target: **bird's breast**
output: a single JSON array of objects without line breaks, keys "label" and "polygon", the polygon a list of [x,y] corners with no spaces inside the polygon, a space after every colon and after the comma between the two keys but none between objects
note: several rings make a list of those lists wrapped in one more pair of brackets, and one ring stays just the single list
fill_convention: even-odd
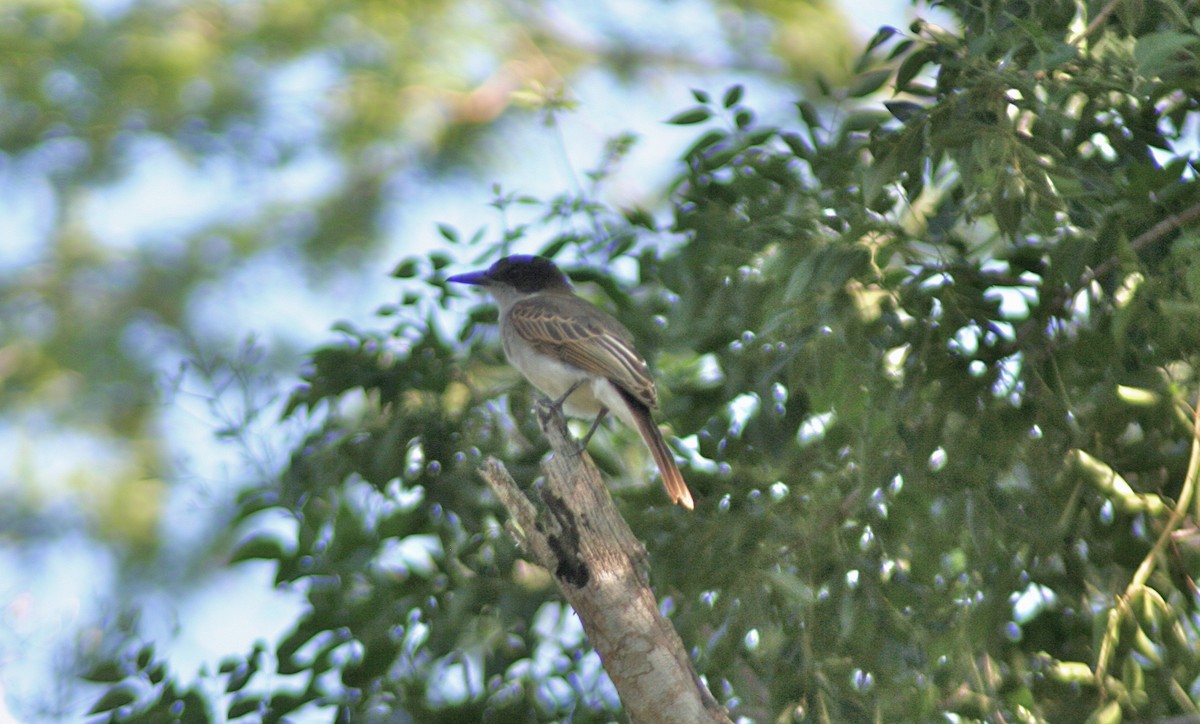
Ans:
[{"label": "bird's breast", "polygon": [[535,387],[552,400],[560,399],[571,387],[582,379],[589,382],[579,386],[563,404],[564,412],[575,417],[596,416],[604,405],[597,397],[594,388],[600,379],[580,369],[537,351],[530,345],[518,339],[505,335],[503,341],[504,351],[510,363]]}]

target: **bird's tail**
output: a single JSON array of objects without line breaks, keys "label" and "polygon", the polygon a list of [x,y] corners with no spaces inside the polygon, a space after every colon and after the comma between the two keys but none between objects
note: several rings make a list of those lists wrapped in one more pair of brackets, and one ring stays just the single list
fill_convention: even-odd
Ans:
[{"label": "bird's tail", "polygon": [[646,406],[624,390],[620,390],[630,409],[640,435],[647,446],[659,470],[663,484],[671,501],[680,505],[689,510],[694,509],[693,498],[676,463],[672,454]]}]

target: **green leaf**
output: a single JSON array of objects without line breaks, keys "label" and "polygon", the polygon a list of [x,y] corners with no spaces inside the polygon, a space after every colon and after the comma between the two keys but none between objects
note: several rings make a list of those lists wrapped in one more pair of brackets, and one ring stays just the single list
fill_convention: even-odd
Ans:
[{"label": "green leaf", "polygon": [[342,673],[342,680],[347,686],[358,688],[367,686],[371,681],[383,676],[386,671],[392,666],[400,649],[399,645],[394,641],[388,638],[381,638],[368,642],[363,642],[363,656],[361,660],[346,666]]},{"label": "green leaf", "polygon": [[162,683],[167,675],[167,668],[165,663],[160,662],[150,667],[146,672],[146,677],[151,684],[156,686]]},{"label": "green leaf", "polygon": [[798,101],[796,106],[805,125],[812,129],[823,127],[818,113],[815,106],[810,101]]},{"label": "green leaf", "polygon": [[676,125],[692,125],[704,122],[708,120],[712,117],[712,112],[709,108],[703,107],[696,107],[677,114],[666,121],[667,124]]},{"label": "green leaf", "polygon": [[415,258],[410,258],[404,260],[393,269],[391,276],[395,278],[408,279],[416,276],[417,273],[419,260]]},{"label": "green leaf", "polygon": [[125,678],[125,671],[120,662],[108,660],[95,663],[80,676],[83,680],[99,683],[112,683],[120,681]]},{"label": "green leaf", "polygon": [[744,89],[742,85],[738,84],[731,87],[725,92],[722,103],[726,109],[730,109],[742,100]]},{"label": "green leaf", "polygon": [[304,665],[294,659],[295,654],[316,635],[323,629],[310,617],[298,621],[294,630],[283,639],[276,648],[277,670],[281,675],[292,675],[304,670]]},{"label": "green leaf", "polygon": [[709,148],[727,139],[729,134],[724,130],[716,129],[712,129],[701,135],[684,153],[682,157],[687,158],[700,154]]},{"label": "green leaf", "polygon": [[179,724],[210,724],[212,718],[206,700],[194,686],[186,692],[182,697],[178,699],[176,705],[182,705],[182,711],[178,720]]},{"label": "green leaf", "polygon": [[316,693],[279,691],[272,695],[268,706],[270,713],[270,717],[264,717],[264,723],[268,721],[276,722],[285,720],[285,715],[295,711],[317,697]]},{"label": "green leaf", "polygon": [[377,532],[381,539],[390,537],[401,538],[417,532],[416,526],[425,520],[418,510],[397,509],[381,520],[377,526]]},{"label": "green leaf", "polygon": [[657,231],[657,223],[652,213],[641,206],[628,208],[623,210],[622,214],[631,225],[643,228],[652,231]]},{"label": "green leaf", "polygon": [[129,683],[122,683],[109,689],[92,707],[87,714],[96,714],[106,712],[135,702],[138,698],[138,693],[135,686]]},{"label": "green leaf", "polygon": [[772,138],[776,136],[778,129],[773,128],[761,128],[747,134],[745,138],[745,145],[748,147],[756,147],[762,145]]},{"label": "green leaf", "polygon": [[864,52],[869,53],[900,32],[892,26],[882,26],[869,41]]},{"label": "green leaf", "polygon": [[1138,34],[1137,28],[1141,24],[1145,11],[1145,0],[1126,0],[1117,4],[1116,9],[1116,14],[1120,21],[1126,34],[1134,37]]},{"label": "green leaf", "polygon": [[631,234],[621,234],[612,245],[608,253],[608,256],[610,260],[619,258],[623,256],[632,248],[636,241],[636,237]]},{"label": "green leaf", "polygon": [[884,107],[898,120],[906,124],[912,119],[924,116],[926,112],[925,107],[920,104],[906,101],[892,101],[884,103]]},{"label": "green leaf", "polygon": [[711,102],[711,98],[710,94],[703,90],[695,89],[691,89],[691,93],[693,97],[698,103],[707,104]]},{"label": "green leaf", "polygon": [[1123,720],[1120,702],[1115,699],[1103,705],[1099,706],[1090,713],[1087,719],[1087,724],[1120,724]]},{"label": "green leaf", "polygon": [[230,677],[226,685],[226,693],[234,693],[239,691],[246,686],[257,672],[257,668],[250,663],[234,671]]},{"label": "green leaf", "polygon": [[870,131],[874,130],[890,119],[888,114],[878,111],[856,111],[848,115],[843,124],[844,131],[848,133],[855,132]]},{"label": "green leaf", "polygon": [[1024,200],[1020,194],[1006,188],[998,194],[993,197],[993,213],[1000,231],[1010,238],[1015,238],[1020,230],[1020,225],[1024,215]]},{"label": "green leaf", "polygon": [[919,74],[926,65],[938,57],[939,51],[935,46],[925,46],[906,57],[897,70],[895,84],[896,90],[900,92],[906,91],[910,82]]},{"label": "green leaf", "polygon": [[235,719],[252,714],[257,713],[261,708],[263,699],[262,695],[256,694],[248,694],[234,699],[227,711],[227,715],[230,720]]},{"label": "green leaf", "polygon": [[913,39],[907,38],[897,44],[888,54],[887,59],[890,61],[909,52],[909,51],[916,42]]},{"label": "green leaf", "polygon": [[823,73],[818,72],[814,76],[814,80],[817,86],[818,91],[821,97],[828,98],[832,97],[833,93],[833,89],[828,80]]},{"label": "green leaf", "polygon": [[854,98],[861,98],[869,95],[880,89],[890,78],[892,74],[891,69],[879,69],[861,74],[847,90],[848,96]]},{"label": "green leaf", "polygon": [[728,164],[731,160],[739,155],[741,151],[736,148],[726,148],[714,152],[703,158],[700,164],[700,168],[709,171],[721,168]]},{"label": "green leaf", "polygon": [[1141,75],[1150,78],[1158,77],[1171,67],[1181,62],[1180,54],[1200,42],[1200,36],[1172,31],[1164,31],[1145,35],[1138,39],[1134,49],[1134,57],[1138,65],[1138,70]]},{"label": "green leaf", "polygon": [[900,165],[897,152],[891,152],[878,159],[867,167],[863,173],[863,200],[868,205],[873,205],[887,185],[895,182]]},{"label": "green leaf", "polygon": [[457,231],[454,227],[444,223],[438,223],[437,226],[439,232],[443,238],[453,244],[459,244],[461,240]]},{"label": "green leaf", "polygon": [[252,559],[280,560],[287,556],[284,546],[275,533],[269,532],[260,532],[251,535],[238,544],[231,556],[230,563],[236,563]]},{"label": "green leaf", "polygon": [[780,137],[796,157],[803,158],[808,158],[813,151],[807,145],[799,134],[793,133],[781,133]]},{"label": "green leaf", "polygon": [[539,250],[539,255],[553,259],[569,244],[581,244],[587,240],[573,232],[569,232],[557,236]]},{"label": "green leaf", "polygon": [[736,127],[740,130],[744,130],[750,126],[753,122],[755,117],[753,112],[748,109],[742,109],[735,113],[734,118]]}]

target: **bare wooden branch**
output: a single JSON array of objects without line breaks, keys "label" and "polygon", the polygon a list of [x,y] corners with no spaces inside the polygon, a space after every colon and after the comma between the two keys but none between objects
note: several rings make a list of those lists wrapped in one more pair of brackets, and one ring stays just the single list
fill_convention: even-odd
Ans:
[{"label": "bare wooden branch", "polygon": [[665,723],[730,722],[725,711],[699,679],[677,632],[659,612],[657,601],[648,584],[649,562],[644,548],[621,517],[589,455],[570,436],[560,411],[539,407],[539,422],[554,452],[542,465],[546,480],[534,488],[538,498],[534,503],[519,489],[500,462],[490,458],[480,473],[512,516],[509,527],[525,555],[552,573],[564,597],[576,612],[618,692],[631,723]]}]

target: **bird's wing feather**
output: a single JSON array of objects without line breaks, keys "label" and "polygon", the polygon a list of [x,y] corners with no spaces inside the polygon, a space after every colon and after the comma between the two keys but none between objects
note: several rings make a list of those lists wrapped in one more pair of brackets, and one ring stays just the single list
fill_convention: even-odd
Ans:
[{"label": "bird's wing feather", "polygon": [[577,297],[557,295],[539,295],[515,302],[508,313],[514,330],[537,351],[595,375],[609,379],[651,409],[657,409],[657,394],[647,364],[633,346],[631,335],[620,323],[586,301]]}]

